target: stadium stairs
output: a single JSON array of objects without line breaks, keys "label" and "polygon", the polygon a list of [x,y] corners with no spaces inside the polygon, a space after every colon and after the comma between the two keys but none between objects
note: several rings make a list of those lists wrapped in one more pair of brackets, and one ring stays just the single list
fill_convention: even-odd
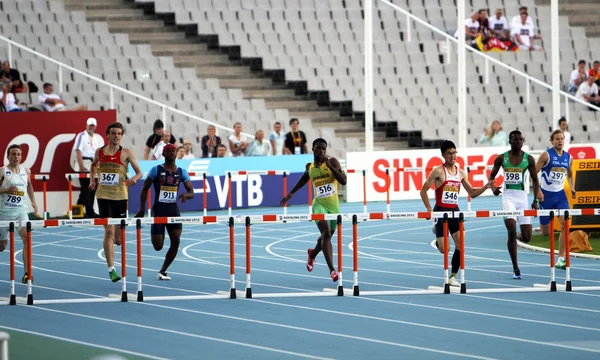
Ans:
[{"label": "stadium stairs", "polygon": [[[561,0],[559,7],[559,11],[560,15],[565,15],[569,17],[569,24],[572,26],[581,26],[585,28],[587,37],[589,38],[596,37],[600,37],[600,8],[598,0]],[[536,0],[536,4],[541,5],[550,5],[551,0]]]}]

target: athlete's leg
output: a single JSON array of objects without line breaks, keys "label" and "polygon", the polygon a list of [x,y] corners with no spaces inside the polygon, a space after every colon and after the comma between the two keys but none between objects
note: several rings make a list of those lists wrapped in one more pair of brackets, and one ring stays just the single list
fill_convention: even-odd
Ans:
[{"label": "athlete's leg", "polygon": [[0,240],[0,252],[3,252],[7,246],[8,242],[8,240]]},{"label": "athlete's leg", "polygon": [[516,226],[516,219],[510,218],[504,220],[508,235],[507,247],[512,263],[513,267],[513,271],[518,271],[519,269],[518,265],[517,252],[517,241],[516,237],[517,233]]},{"label": "athlete's leg", "polygon": [[333,263],[333,251],[331,242],[332,234],[330,227],[329,221],[322,220],[317,223],[321,236],[320,235],[322,249],[330,272],[335,270]]},{"label": "athlete's leg", "polygon": [[451,261],[451,276],[455,276],[457,273],[460,267],[460,259],[461,255],[460,248],[460,232],[458,231],[451,234],[455,244],[455,248]]},{"label": "athlete's leg", "polygon": [[530,224],[521,224],[520,227],[521,232],[522,236],[522,241],[525,243],[529,243],[531,239],[532,235],[532,225]]},{"label": "athlete's leg", "polygon": [[114,266],[114,255],[115,233],[115,227],[117,226],[111,225],[104,225],[105,232],[104,237],[103,246],[108,267],[111,268]]},{"label": "athlete's leg", "polygon": [[170,239],[170,246],[165,258],[165,260],[160,271],[161,273],[165,274],[168,268],[176,257],[180,243],[180,238],[182,230],[181,228],[178,229],[169,227],[171,228],[167,228]]},{"label": "athlete's leg", "polygon": [[318,254],[322,249],[322,236],[319,236],[317,240],[317,243],[313,249],[311,253],[311,258],[314,259],[315,259]]},{"label": "athlete's leg", "polygon": [[23,243],[22,258],[24,269],[26,274],[28,267],[28,259],[27,254],[28,250],[27,243],[27,231],[25,227],[21,227],[18,231],[19,235],[21,238]]},{"label": "athlete's leg", "polygon": [[559,257],[564,257],[566,253],[566,245],[565,240],[566,236],[565,231],[565,220],[563,216],[560,216],[559,219],[560,226],[559,245]]},{"label": "athlete's leg", "polygon": [[162,250],[164,244],[165,232],[165,226],[167,225],[161,224],[152,224],[151,227],[151,241],[155,250],[158,251]]}]

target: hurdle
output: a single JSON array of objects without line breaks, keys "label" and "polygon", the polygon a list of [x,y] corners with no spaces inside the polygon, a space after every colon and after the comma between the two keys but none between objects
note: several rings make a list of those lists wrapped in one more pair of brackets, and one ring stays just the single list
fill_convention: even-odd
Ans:
[{"label": "hurdle", "polygon": [[367,206],[366,182],[366,176],[367,170],[365,169],[360,170],[354,169],[347,169],[346,172],[348,174],[357,174],[361,173],[362,174],[363,194],[363,213],[368,213]]},{"label": "hurdle", "polygon": [[42,180],[43,205],[43,218],[44,220],[48,219],[49,213],[48,215],[47,206],[47,185],[46,181],[50,179],[50,176],[47,174],[32,174],[31,177],[34,180]]}]

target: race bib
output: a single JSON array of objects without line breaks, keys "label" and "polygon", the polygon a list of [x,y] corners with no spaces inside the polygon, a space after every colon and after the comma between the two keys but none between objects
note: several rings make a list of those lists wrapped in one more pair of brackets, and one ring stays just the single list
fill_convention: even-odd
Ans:
[{"label": "race bib", "polygon": [[25,193],[22,191],[17,191],[17,192],[5,194],[3,205],[7,207],[11,207],[14,208],[23,206],[25,202],[24,203],[24,199]]},{"label": "race bib", "polygon": [[160,191],[159,197],[158,201],[162,203],[175,203],[177,199],[177,187],[173,186],[161,186]]},{"label": "race bib", "polygon": [[301,154],[301,147],[297,146],[295,148],[295,154],[297,155]]},{"label": "race bib", "polygon": [[510,185],[519,185],[523,183],[523,177],[522,170],[519,168],[508,168],[510,169],[505,169],[504,174],[504,180],[505,184]]},{"label": "race bib", "polygon": [[100,174],[100,183],[101,185],[110,186],[116,186],[120,184],[119,179],[119,173],[104,173],[104,172]]},{"label": "race bib", "polygon": [[563,184],[565,180],[567,172],[565,168],[553,167],[550,171],[550,180],[552,183],[559,184]]},{"label": "race bib", "polygon": [[333,184],[329,183],[330,184],[327,184],[316,187],[316,194],[317,198],[322,198],[331,196],[336,194],[336,190]]},{"label": "race bib", "polygon": [[441,202],[444,204],[447,204],[454,205],[458,204],[458,192],[456,187],[452,186],[445,186],[443,190]]}]

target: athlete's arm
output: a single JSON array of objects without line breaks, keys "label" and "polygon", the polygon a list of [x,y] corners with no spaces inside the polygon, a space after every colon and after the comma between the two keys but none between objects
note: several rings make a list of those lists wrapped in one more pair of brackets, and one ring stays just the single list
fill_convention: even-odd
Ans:
[{"label": "athlete's arm", "polygon": [[495,187],[494,183],[495,177],[496,177],[503,162],[503,155],[501,154],[495,158],[493,168],[488,179],[489,180],[488,185],[493,189],[495,197],[496,196],[497,196],[501,193],[499,188]]},{"label": "athlete's arm", "polygon": [[147,146],[145,146],[144,153],[144,160],[148,160],[151,148]]},{"label": "athlete's arm", "polygon": [[548,152],[544,151],[539,157],[536,163],[536,173],[539,173],[542,168],[547,164],[549,159]]},{"label": "athlete's arm", "polygon": [[536,171],[534,170],[536,169],[535,160],[532,155],[528,155],[528,168],[533,184],[533,189],[535,196],[535,198],[532,204],[532,208],[536,209],[538,208],[538,204],[539,196],[541,195],[539,179]]},{"label": "athlete's arm", "polygon": [[93,161],[90,168],[90,182],[89,189],[94,190],[96,189],[96,180],[95,180],[97,173],[97,167],[99,160],[99,151],[102,151],[102,148],[100,148],[96,150]]},{"label": "athlete's arm", "polygon": [[336,158],[330,158],[325,160],[325,162],[328,167],[331,171],[336,180],[342,185],[346,185],[347,181],[347,177],[345,173],[343,172],[341,168],[341,164],[339,162]]},{"label": "athlete's arm", "polygon": [[472,186],[468,180],[467,174],[466,173],[463,169],[459,169],[459,170],[461,177],[461,182],[463,186],[471,198],[475,198],[479,196],[485,192],[489,187],[490,189],[490,184],[489,182],[484,185],[484,187],[476,189]]},{"label": "athlete's arm", "polygon": [[131,165],[135,173],[134,177],[132,177],[129,181],[129,185],[131,186],[135,184],[138,180],[142,178],[142,173],[138,163],[132,150],[128,149],[126,149],[127,155],[127,160]]},{"label": "athlete's arm", "polygon": [[282,206],[299,190],[307,184],[310,179],[309,174],[310,163],[309,162],[306,166],[305,172],[304,173],[298,181],[292,190],[286,195],[283,198],[280,202],[281,207]]},{"label": "athlete's arm", "polygon": [[182,169],[182,179],[184,183],[184,186],[187,191],[187,193],[179,195],[179,199],[181,203],[185,203],[185,201],[193,198],[194,196],[194,190],[193,185],[190,179],[189,175],[186,170]]},{"label": "athlete's arm", "polygon": [[31,179],[31,173],[29,169],[26,169],[26,173],[28,177],[28,184],[27,189],[28,195],[34,211],[34,215],[38,213],[38,209],[35,198],[35,195],[32,183],[30,177]]},{"label": "athlete's arm", "polygon": [[434,168],[425,182],[424,182],[420,191],[421,198],[428,212],[432,212],[432,208],[429,199],[427,195],[427,192],[435,182],[440,176],[439,174],[441,167],[437,166],[439,167]]},{"label": "athlete's arm", "polygon": [[[572,157],[570,157],[570,163],[568,168],[567,169],[567,174],[568,182],[571,192],[571,194],[572,198],[576,198],[576,191],[573,183],[572,162]],[[0,182],[1,184],[1,180]]]}]

